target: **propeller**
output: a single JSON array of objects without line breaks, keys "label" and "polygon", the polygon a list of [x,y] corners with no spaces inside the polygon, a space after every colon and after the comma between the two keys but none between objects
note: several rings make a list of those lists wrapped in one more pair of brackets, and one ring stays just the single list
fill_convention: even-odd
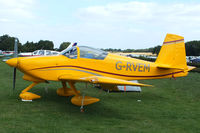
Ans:
[{"label": "propeller", "polygon": [[[18,42],[17,38],[15,38],[14,49],[14,58],[17,58],[18,54]],[[13,80],[13,92],[15,90],[16,76],[16,67],[14,67]]]}]

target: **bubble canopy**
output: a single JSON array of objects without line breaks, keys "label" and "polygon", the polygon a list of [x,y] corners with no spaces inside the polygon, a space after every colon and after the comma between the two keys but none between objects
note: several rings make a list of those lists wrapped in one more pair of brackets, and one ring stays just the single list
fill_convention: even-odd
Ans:
[{"label": "bubble canopy", "polygon": [[62,55],[63,55],[69,58],[73,59],[82,58],[93,59],[104,60],[108,54],[108,53],[102,50],[93,48],[92,47],[84,46],[78,46],[74,47],[68,48],[62,51],[61,54]]}]

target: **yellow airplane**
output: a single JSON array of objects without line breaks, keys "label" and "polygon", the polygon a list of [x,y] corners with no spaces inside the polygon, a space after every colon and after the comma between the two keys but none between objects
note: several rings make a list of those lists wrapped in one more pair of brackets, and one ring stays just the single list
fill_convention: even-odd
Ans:
[{"label": "yellow airplane", "polygon": [[[186,54],[185,49],[184,38],[180,36],[172,34],[167,34],[157,59],[155,62],[150,62],[142,60],[120,56],[105,52],[104,51],[84,46],[74,46],[66,49],[62,51],[60,55],[55,56],[37,57],[20,57],[11,59],[6,62],[9,66],[15,67],[14,78],[16,74],[16,68],[24,73],[23,79],[27,80],[33,83],[23,90],[20,95],[20,98],[26,100],[31,100],[36,99],[41,97],[28,91],[33,87],[39,83],[51,81],[61,81],[63,87],[57,90],[57,94],[61,96],[73,96],[71,102],[75,105],[79,106],[88,105],[99,101],[99,99],[97,98],[86,96],[82,96],[75,86],[75,82],[87,82],[100,85],[102,88],[112,90],[118,90],[117,85],[132,86],[151,86],[144,84],[131,82],[131,80],[157,79],[162,78],[172,78],[186,76],[190,70],[194,69],[196,67],[187,66],[186,59]],[[66,82],[67,82],[70,88],[67,87]],[[14,79],[14,85],[15,83],[15,77]]]}]

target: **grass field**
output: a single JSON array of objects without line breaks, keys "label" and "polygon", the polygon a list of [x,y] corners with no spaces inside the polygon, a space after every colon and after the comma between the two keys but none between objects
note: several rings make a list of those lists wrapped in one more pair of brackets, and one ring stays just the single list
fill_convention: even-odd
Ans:
[{"label": "grass field", "polygon": [[[13,69],[7,66],[4,62],[0,62],[0,129],[0,133],[62,133],[66,132],[81,133],[94,133],[98,132],[102,133],[106,132],[115,133],[129,132],[142,133],[195,133],[200,132],[200,73],[191,73],[186,77],[175,80],[166,79],[141,81],[140,82],[154,85],[154,87],[147,88],[147,87],[142,88],[142,93],[107,93],[92,87],[91,85],[85,90],[85,84],[77,84],[78,88],[87,95],[97,97],[101,99],[100,102],[86,107],[86,112],[80,113],[79,107],[75,106],[70,103],[70,98],[62,97],[57,96],[56,91],[57,88],[61,87],[61,84],[56,82],[50,82],[50,84],[40,84],[32,89],[31,91],[42,96],[42,98],[31,102],[22,102],[18,96],[21,90],[31,83],[21,79],[22,73],[18,72],[17,77],[16,90],[12,93],[12,75]],[[43,88],[48,87],[48,92]],[[141,102],[136,101],[141,99]]]}]

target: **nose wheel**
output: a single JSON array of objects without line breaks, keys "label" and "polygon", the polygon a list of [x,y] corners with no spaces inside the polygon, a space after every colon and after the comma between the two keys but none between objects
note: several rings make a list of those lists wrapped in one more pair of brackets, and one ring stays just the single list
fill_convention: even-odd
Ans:
[{"label": "nose wheel", "polygon": [[23,101],[32,101],[32,100],[41,98],[42,97],[38,95],[30,92],[26,92],[29,90],[34,87],[34,86],[38,84],[37,82],[34,82],[26,88],[21,92],[20,97],[22,100]]}]

